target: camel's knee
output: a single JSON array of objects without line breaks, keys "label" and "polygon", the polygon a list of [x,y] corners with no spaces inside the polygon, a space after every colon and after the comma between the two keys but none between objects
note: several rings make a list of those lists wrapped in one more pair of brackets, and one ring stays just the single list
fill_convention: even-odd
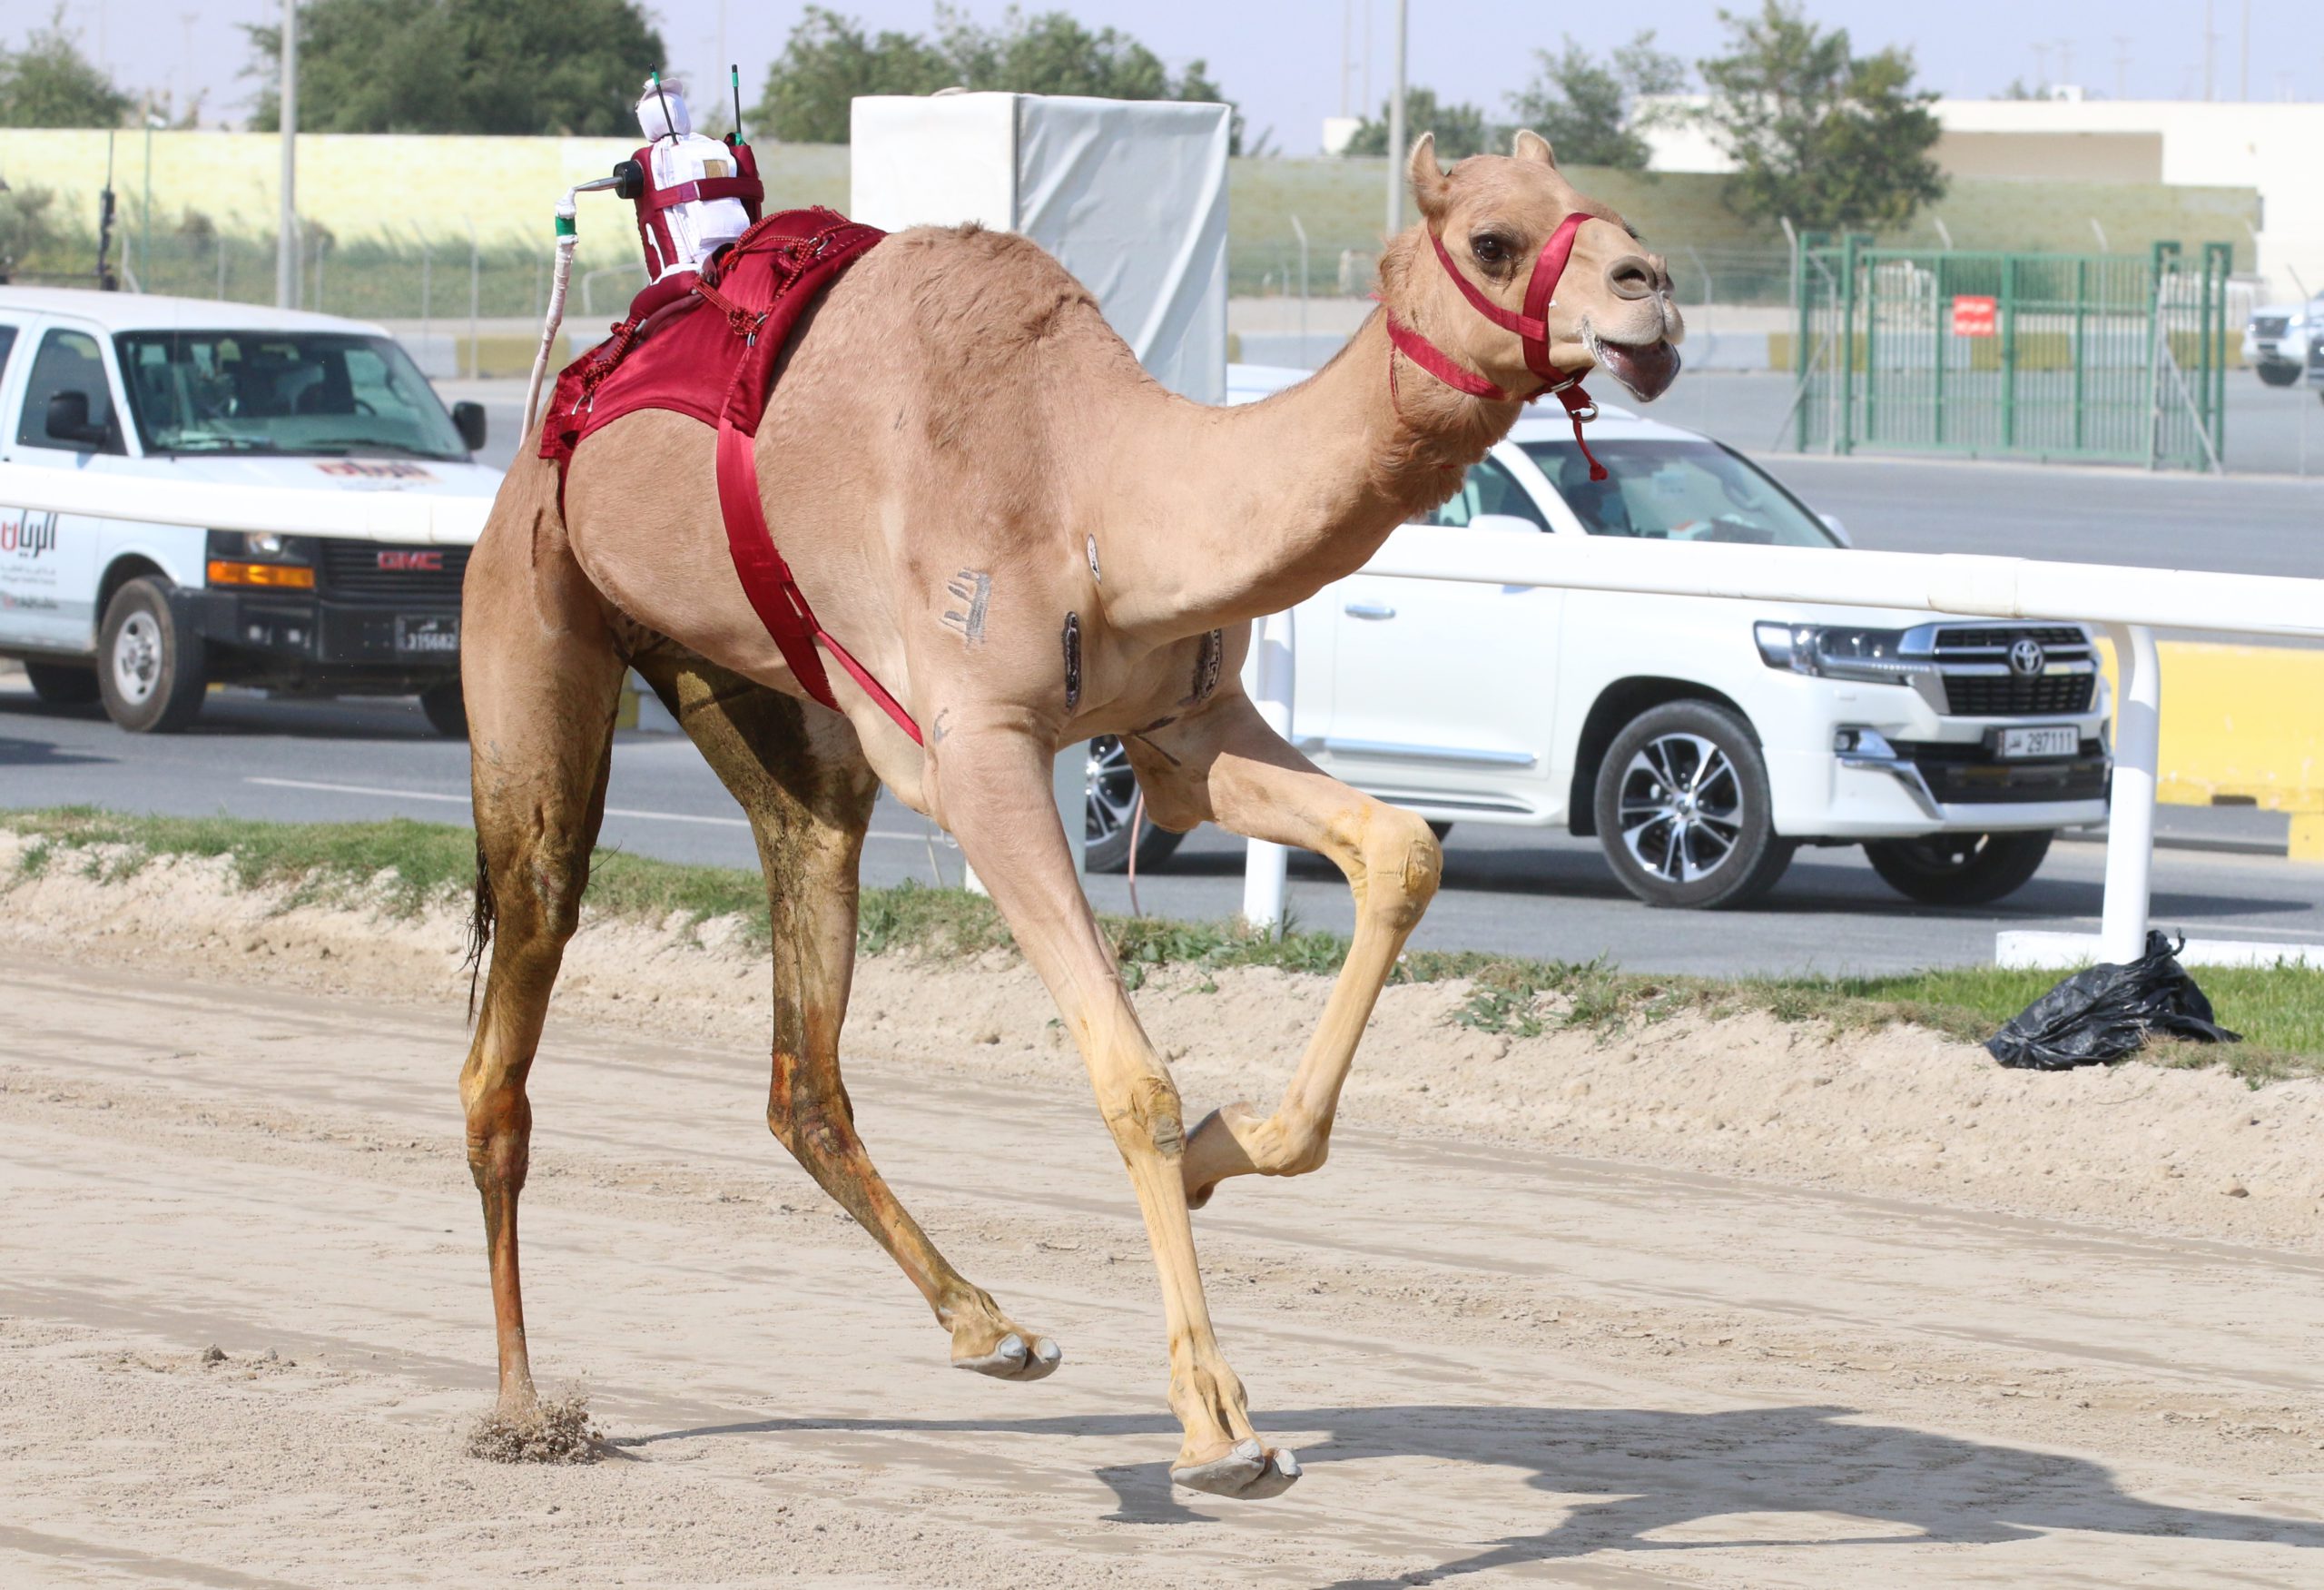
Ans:
[{"label": "camel's knee", "polygon": [[804,1162],[837,1162],[861,1151],[861,1142],[853,1127],[852,1105],[842,1084],[812,1075],[792,1056],[777,1052],[765,1119],[771,1131],[792,1155]]},{"label": "camel's knee", "polygon": [[504,1076],[473,1083],[465,1078],[462,1091],[466,1106],[466,1150],[471,1175],[479,1190],[490,1195],[513,1192],[522,1188],[527,1168],[531,1112],[521,1078]]},{"label": "camel's knee", "polygon": [[1366,810],[1361,846],[1361,866],[1354,880],[1360,911],[1398,932],[1409,931],[1419,920],[1440,885],[1443,863],[1442,846],[1424,819],[1401,807],[1375,803]]},{"label": "camel's knee", "polygon": [[1154,1071],[1138,1072],[1102,1087],[1100,1103],[1108,1124],[1125,1159],[1132,1160],[1157,1152],[1166,1160],[1177,1160],[1184,1153],[1185,1139],[1182,1105],[1178,1091],[1167,1074]]}]

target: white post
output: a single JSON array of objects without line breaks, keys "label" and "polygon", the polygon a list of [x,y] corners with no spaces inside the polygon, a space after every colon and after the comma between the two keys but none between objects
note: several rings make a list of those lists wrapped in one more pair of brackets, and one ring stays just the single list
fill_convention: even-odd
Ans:
[{"label": "white post", "polygon": [[1410,134],[1406,123],[1406,93],[1408,20],[1408,0],[1396,0],[1393,81],[1388,113],[1386,177],[1386,238],[1393,240],[1403,231],[1404,162],[1408,152],[1403,143]]},{"label": "white post", "polygon": [[297,0],[283,0],[280,58],[280,207],[277,271],[277,307],[296,308],[299,295],[299,245],[295,200],[295,143],[298,122],[297,88]]},{"label": "white post", "polygon": [[2143,953],[2147,931],[2158,769],[2161,688],[2158,655],[2152,630],[2142,625],[2109,624],[2116,652],[2119,695],[2099,960],[2117,964],[2132,961]]},{"label": "white post", "polygon": [[[1263,721],[1288,741],[1293,734],[1292,711],[1295,678],[1294,616],[1288,611],[1259,619],[1253,627],[1256,680],[1253,700]],[[1243,915],[1247,923],[1271,936],[1278,934],[1284,923],[1287,874],[1287,850],[1278,844],[1255,839],[1247,841]]]}]

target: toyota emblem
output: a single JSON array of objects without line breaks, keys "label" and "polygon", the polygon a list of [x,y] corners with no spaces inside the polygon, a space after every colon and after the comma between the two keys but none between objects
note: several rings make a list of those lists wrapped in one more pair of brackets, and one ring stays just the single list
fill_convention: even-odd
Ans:
[{"label": "toyota emblem", "polygon": [[2009,655],[2010,667],[2015,675],[2024,677],[2034,677],[2042,674],[2046,665],[2046,655],[2043,647],[2031,637],[2018,639],[2012,647]]}]

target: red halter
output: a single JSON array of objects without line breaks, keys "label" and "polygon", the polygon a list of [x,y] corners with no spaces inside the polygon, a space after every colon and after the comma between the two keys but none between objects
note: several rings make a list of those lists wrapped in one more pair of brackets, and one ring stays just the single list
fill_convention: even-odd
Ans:
[{"label": "red halter", "polygon": [[[1597,407],[1581,388],[1581,375],[1561,376],[1550,360],[1546,315],[1572,251],[1575,235],[1590,216],[1578,212],[1565,217],[1546,241],[1538,255],[1526,291],[1522,313],[1512,311],[1493,301],[1460,270],[1440,237],[1432,229],[1429,239],[1443,267],[1471,306],[1492,322],[1520,336],[1524,363],[1542,384],[1523,400],[1555,395],[1565,409],[1594,482],[1607,479],[1607,472],[1590,450],[1581,430],[1584,421],[1597,417]],[[1518,400],[1521,395],[1507,391],[1490,380],[1464,369],[1417,332],[1399,323],[1390,311],[1385,326],[1394,348],[1434,377],[1459,390],[1492,401]]]}]

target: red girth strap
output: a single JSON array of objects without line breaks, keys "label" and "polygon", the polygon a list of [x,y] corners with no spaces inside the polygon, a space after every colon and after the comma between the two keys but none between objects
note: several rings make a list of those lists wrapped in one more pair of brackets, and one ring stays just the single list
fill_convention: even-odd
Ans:
[{"label": "red girth strap", "polygon": [[[835,275],[885,234],[832,214],[830,223],[812,237],[776,245],[756,226],[719,259],[714,277],[696,289],[708,304],[725,310],[730,326],[747,344],[719,413],[715,455],[716,484],[733,564],[748,598],[800,684],[817,703],[839,711],[817,645],[829,651],[855,683],[917,745],[924,742],[913,717],[817,618],[772,538],[760,493],[754,439],[777,360],[799,316]],[[768,281],[773,297],[765,307],[738,304],[724,294],[744,255],[773,252]]]},{"label": "red girth strap", "polygon": [[[1526,366],[1543,383],[1524,400],[1556,396],[1572,422],[1577,443],[1589,463],[1591,480],[1604,480],[1608,474],[1589,449],[1581,426],[1597,415],[1596,406],[1581,388],[1581,376],[1561,376],[1550,358],[1546,315],[1554,301],[1554,291],[1570,260],[1578,230],[1593,217],[1576,212],[1566,216],[1541,246],[1528,283],[1522,312],[1512,311],[1493,301],[1461,271],[1440,236],[1431,228],[1430,240],[1440,264],[1469,303],[1488,321],[1518,335]],[[1465,370],[1416,331],[1401,325],[1388,311],[1385,328],[1395,349],[1431,375],[1461,391],[1492,401],[1518,400],[1520,397],[1482,376]]]}]

